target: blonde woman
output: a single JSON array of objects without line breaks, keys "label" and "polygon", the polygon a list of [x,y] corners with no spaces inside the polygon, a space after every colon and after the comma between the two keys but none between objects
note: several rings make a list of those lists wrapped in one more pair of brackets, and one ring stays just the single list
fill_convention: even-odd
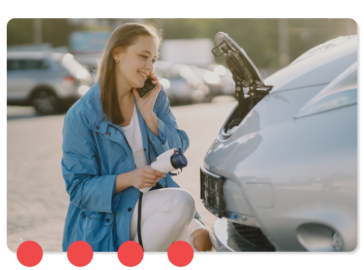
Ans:
[{"label": "blonde woman", "polygon": [[[99,81],[67,112],[64,123],[62,169],[67,191],[71,197],[65,224],[63,243],[63,250],[67,251],[69,245],[78,240],[83,240],[90,244],[94,251],[117,251],[119,246],[126,241],[131,240],[138,241],[137,225],[139,189],[148,187],[153,189],[144,194],[142,202],[141,233],[145,251],[167,251],[171,243],[180,240],[189,241],[195,250],[206,251],[212,248],[208,230],[204,226],[195,208],[195,202],[191,195],[176,184],[170,175],[154,170],[149,166],[152,160],[169,149],[181,147],[183,153],[189,147],[189,140],[187,134],[179,128],[170,108],[166,94],[154,73],[154,64],[157,59],[161,38],[159,32],[152,26],[134,23],[127,23],[115,29],[107,42],[99,69]],[[156,87],[147,97],[141,98],[135,88],[142,88],[148,76],[152,78]]]}]

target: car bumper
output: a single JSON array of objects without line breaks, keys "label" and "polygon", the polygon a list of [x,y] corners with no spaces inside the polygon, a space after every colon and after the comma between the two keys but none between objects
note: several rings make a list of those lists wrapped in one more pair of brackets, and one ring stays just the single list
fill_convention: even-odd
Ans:
[{"label": "car bumper", "polygon": [[216,220],[210,233],[210,238],[214,247],[217,252],[271,252],[276,250],[270,243],[264,235],[259,229],[260,228],[251,227],[234,223],[229,220],[225,218],[220,219]]}]

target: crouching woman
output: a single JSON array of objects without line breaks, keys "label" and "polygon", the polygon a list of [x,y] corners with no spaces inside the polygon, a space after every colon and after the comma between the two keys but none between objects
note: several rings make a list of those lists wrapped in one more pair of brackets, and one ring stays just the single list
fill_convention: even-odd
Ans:
[{"label": "crouching woman", "polygon": [[[63,244],[63,251],[66,251],[73,242],[81,240],[90,244],[94,251],[117,251],[121,244],[130,240],[138,241],[137,226],[139,189],[148,187],[153,189],[144,194],[142,202],[141,233],[145,251],[166,251],[174,241],[183,240],[189,242],[196,250],[206,251],[212,248],[208,230],[204,226],[195,208],[195,202],[191,195],[176,184],[170,175],[154,170],[150,167],[151,161],[167,150],[181,147],[183,153],[189,147],[189,140],[187,134],[179,128],[170,108],[166,94],[154,73],[154,64],[157,58],[161,39],[159,32],[151,26],[129,22],[115,29],[107,42],[99,69],[99,80],[84,96],[69,109],[64,119],[62,171],[70,201],[64,229]],[[148,76],[152,78],[156,88],[144,98],[140,97],[136,89],[143,87]]]}]

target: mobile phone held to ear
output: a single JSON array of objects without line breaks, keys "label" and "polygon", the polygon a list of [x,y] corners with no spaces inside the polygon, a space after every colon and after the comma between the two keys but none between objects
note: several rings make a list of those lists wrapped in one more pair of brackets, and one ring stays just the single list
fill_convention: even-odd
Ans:
[{"label": "mobile phone held to ear", "polygon": [[157,85],[152,83],[153,79],[150,77],[149,76],[147,80],[146,80],[143,88],[137,88],[137,92],[138,91],[140,97],[142,98],[149,94],[151,91],[155,89]]}]

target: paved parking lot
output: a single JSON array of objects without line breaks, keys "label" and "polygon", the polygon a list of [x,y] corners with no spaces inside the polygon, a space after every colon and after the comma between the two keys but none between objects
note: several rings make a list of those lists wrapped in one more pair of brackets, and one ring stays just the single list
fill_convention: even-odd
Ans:
[{"label": "paved parking lot", "polygon": [[[65,190],[65,186],[61,171],[62,145],[62,131],[64,115],[46,116],[38,117],[32,107],[20,107],[8,106],[7,129],[7,243],[10,250],[15,251],[22,241],[32,240],[38,242],[45,252],[62,251],[61,247],[64,223],[69,201],[69,197]],[[236,103],[235,101],[227,97],[216,98],[211,104],[199,104],[184,106],[172,107],[172,111],[176,117],[180,128],[186,131],[190,139],[190,146],[186,153],[188,165],[179,176],[174,177],[177,183],[192,194],[195,200],[197,209],[201,215],[207,227],[212,226],[216,218],[205,209],[200,201],[199,168],[209,147],[215,138],[225,119]]]}]

